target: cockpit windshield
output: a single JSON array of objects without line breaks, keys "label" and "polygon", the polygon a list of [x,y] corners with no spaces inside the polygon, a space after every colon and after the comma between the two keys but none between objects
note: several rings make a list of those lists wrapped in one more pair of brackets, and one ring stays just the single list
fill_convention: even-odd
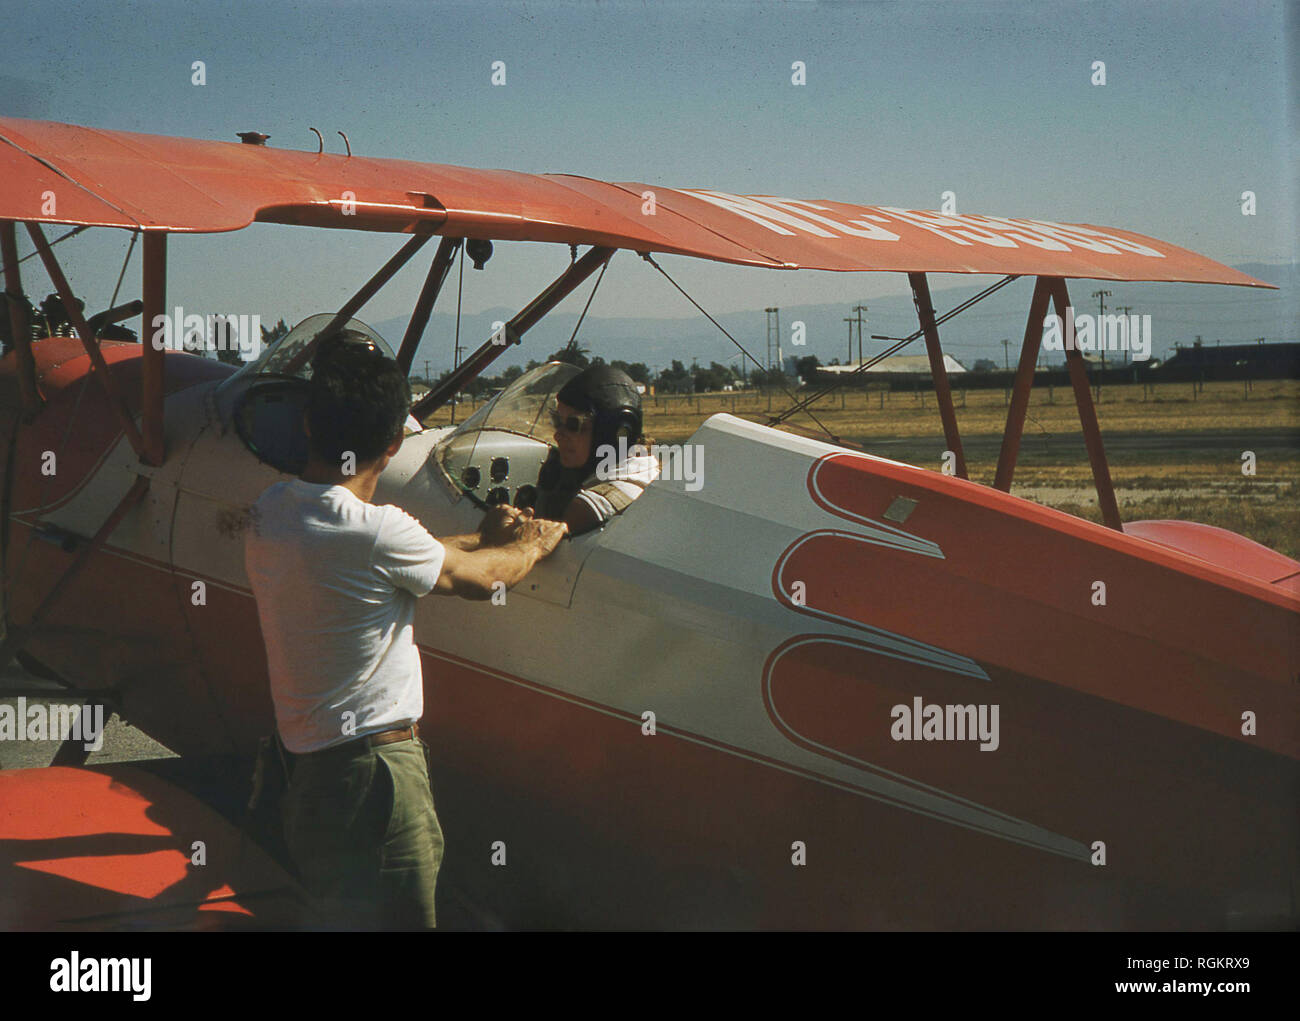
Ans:
[{"label": "cockpit windshield", "polygon": [[547,441],[554,430],[546,414],[552,397],[580,370],[577,366],[562,362],[551,362],[533,369],[518,378],[466,420],[456,432],[462,434],[487,429],[511,432]]},{"label": "cockpit windshield", "polygon": [[[258,357],[222,382],[218,390],[218,400],[227,410],[239,435],[251,452],[264,462],[288,474],[300,474],[308,461],[308,440],[302,425],[308,402],[312,369],[311,360],[306,358],[300,367],[293,367],[293,362],[335,317],[330,313],[321,313],[305,319],[284,336],[267,346]],[[351,319],[344,326],[365,336],[388,358],[393,359],[392,350],[375,331],[358,320]],[[407,432],[419,432],[419,423],[408,416]]]},{"label": "cockpit windshield", "polygon": [[[287,334],[267,347],[256,360],[246,365],[242,372],[257,375],[295,376],[304,379],[310,379],[312,368],[310,359],[291,371],[290,367],[296,358],[334,318],[333,314],[323,313],[306,318]],[[372,329],[357,319],[350,319],[344,324],[343,329],[353,330],[367,336],[390,359],[395,357],[391,347]]]},{"label": "cockpit windshield", "polygon": [[581,370],[575,365],[553,361],[526,372],[466,420],[434,449],[434,459],[457,489],[484,503],[519,502],[519,489],[534,487],[554,431],[548,413],[559,390]]}]

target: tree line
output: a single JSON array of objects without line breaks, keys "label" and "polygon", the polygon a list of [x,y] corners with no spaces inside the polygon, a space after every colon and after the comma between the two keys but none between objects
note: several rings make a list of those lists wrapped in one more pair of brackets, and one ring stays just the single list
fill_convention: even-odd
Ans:
[{"label": "tree line", "polygon": [[[777,369],[754,369],[741,373],[731,366],[712,361],[708,366],[687,365],[675,358],[668,367],[656,372],[643,362],[629,362],[615,358],[607,364],[626,373],[632,379],[661,394],[685,394],[722,391],[727,388],[756,388],[798,385],[798,381]],[[507,386],[526,372],[552,361],[566,362],[582,368],[595,364],[606,364],[602,357],[591,355],[588,349],[571,345],[551,353],[543,361],[531,360],[523,367],[511,366],[494,376],[481,374],[466,385],[464,392],[478,399]],[[815,354],[796,360],[796,372],[801,377],[808,379],[821,364]],[[412,376],[412,381],[436,386],[448,378],[452,370],[447,370],[431,381],[417,375]]]}]

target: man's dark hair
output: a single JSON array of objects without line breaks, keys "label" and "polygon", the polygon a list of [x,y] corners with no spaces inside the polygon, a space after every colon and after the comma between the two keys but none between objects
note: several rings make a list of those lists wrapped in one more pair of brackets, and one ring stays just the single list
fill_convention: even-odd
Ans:
[{"label": "man's dark hair", "polygon": [[311,445],[319,457],[330,462],[339,462],[347,450],[354,453],[358,464],[375,461],[401,433],[410,407],[410,392],[407,380],[399,365],[362,333],[346,330],[320,341],[312,363],[312,373],[307,411]]}]

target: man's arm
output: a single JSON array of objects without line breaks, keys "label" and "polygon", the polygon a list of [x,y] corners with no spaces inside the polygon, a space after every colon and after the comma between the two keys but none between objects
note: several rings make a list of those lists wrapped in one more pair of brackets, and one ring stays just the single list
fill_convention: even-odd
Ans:
[{"label": "man's arm", "polygon": [[510,588],[523,579],[537,562],[552,552],[567,532],[565,523],[528,519],[520,522],[513,541],[498,547],[478,547],[470,551],[449,545],[448,540],[442,540],[446,548],[441,572],[433,590],[433,594],[458,596],[467,599],[486,600],[492,596],[494,586],[499,582]]}]

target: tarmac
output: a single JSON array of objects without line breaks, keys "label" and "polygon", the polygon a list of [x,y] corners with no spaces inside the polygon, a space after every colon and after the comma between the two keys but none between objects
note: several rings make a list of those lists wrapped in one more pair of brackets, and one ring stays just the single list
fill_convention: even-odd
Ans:
[{"label": "tarmac", "polygon": [[[103,747],[89,754],[86,765],[174,758],[175,753],[114,715],[104,717]],[[70,695],[56,683],[35,677],[13,661],[0,675],[0,690],[22,689],[30,693],[22,696],[28,709],[35,705],[67,705],[83,701]],[[56,740],[30,740],[0,735],[0,769],[40,768],[50,765],[62,742]],[[0,707],[12,706],[16,714],[19,705],[19,696],[0,697]]]}]

